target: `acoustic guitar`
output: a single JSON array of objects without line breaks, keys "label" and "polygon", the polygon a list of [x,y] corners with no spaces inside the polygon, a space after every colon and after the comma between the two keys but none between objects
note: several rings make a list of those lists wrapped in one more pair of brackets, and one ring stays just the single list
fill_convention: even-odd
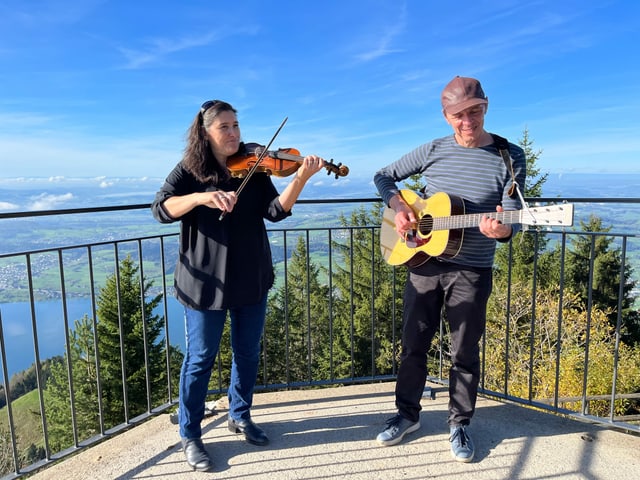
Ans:
[{"label": "acoustic guitar", "polygon": [[417,220],[416,228],[406,234],[402,239],[395,230],[395,211],[387,207],[383,213],[380,238],[381,250],[384,259],[391,265],[406,265],[410,267],[418,266],[433,257],[452,258],[458,254],[462,245],[465,228],[478,227],[482,216],[494,218],[505,224],[520,224],[541,227],[559,226],[568,227],[573,225],[573,204],[563,204],[529,208],[511,211],[465,214],[465,206],[462,198],[442,192],[437,193],[426,199],[411,190],[400,190],[402,197],[415,213]]}]

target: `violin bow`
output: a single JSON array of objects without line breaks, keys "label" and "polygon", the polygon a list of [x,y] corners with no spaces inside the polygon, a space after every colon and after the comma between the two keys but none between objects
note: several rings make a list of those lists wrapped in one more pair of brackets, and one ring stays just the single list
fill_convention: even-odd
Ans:
[{"label": "violin bow", "polygon": [[[254,173],[266,155],[271,145],[280,132],[283,127],[289,118],[286,116],[265,148],[262,150],[255,163],[244,178],[241,184],[236,191],[236,197],[238,197],[250,178]],[[219,217],[220,222],[223,219],[227,212],[228,211],[222,211]]]}]

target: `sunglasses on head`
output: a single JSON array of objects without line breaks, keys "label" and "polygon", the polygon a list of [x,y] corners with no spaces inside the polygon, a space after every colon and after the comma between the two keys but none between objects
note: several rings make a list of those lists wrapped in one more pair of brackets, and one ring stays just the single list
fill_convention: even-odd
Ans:
[{"label": "sunglasses on head", "polygon": [[204,114],[207,110],[220,103],[222,102],[219,100],[208,100],[201,105],[200,111],[201,115],[205,115]]}]

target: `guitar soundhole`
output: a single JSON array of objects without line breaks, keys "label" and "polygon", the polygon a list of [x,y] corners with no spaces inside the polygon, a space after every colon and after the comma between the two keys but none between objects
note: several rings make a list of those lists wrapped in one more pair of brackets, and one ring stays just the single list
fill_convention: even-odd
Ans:
[{"label": "guitar soundhole", "polygon": [[433,217],[429,215],[426,215],[419,219],[418,226],[418,230],[422,236],[428,236],[431,232],[433,228]]}]

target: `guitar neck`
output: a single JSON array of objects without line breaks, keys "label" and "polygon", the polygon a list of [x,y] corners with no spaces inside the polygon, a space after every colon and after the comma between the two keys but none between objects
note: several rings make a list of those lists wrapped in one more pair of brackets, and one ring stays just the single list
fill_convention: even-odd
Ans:
[{"label": "guitar neck", "polygon": [[[442,217],[434,217],[427,220],[434,222],[430,230],[445,230],[469,228],[478,226],[483,216],[496,219],[505,224],[511,224],[522,223],[522,210],[516,210],[512,211],[469,214],[465,214]],[[423,222],[424,218],[419,221]]]}]

